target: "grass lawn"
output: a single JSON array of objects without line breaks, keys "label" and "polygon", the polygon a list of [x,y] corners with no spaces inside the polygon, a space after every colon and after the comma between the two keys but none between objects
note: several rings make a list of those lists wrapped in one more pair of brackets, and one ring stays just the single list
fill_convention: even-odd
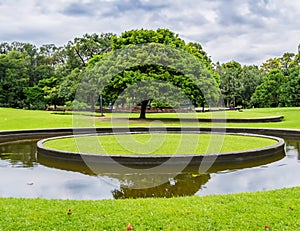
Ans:
[{"label": "grass lawn", "polygon": [[67,115],[61,116],[63,115],[54,114],[48,111],[40,111],[26,110],[7,108],[0,108],[0,130],[15,130],[28,129],[49,128],[72,127],[72,115]]},{"label": "grass lawn", "polygon": [[[155,199],[136,199],[92,201],[58,200],[28,199],[0,198],[0,231],[15,230],[124,230],[128,223],[133,224],[133,230],[300,230],[300,187],[263,192],[197,197],[183,197],[167,199],[163,198]],[[14,109],[0,108],[0,130],[32,129],[45,128],[72,127],[72,115],[60,115],[45,111],[30,111]],[[227,118],[254,118],[281,115],[285,117],[284,121],[276,123],[264,123],[226,124],[230,127],[247,127],[300,129],[299,117],[300,113],[300,108],[273,108],[271,109],[252,109],[241,112],[233,111],[226,112]],[[105,118],[95,118],[96,126],[111,126],[109,113]],[[173,120],[163,120],[166,126],[193,126],[189,123],[181,124]],[[146,126],[152,120],[140,121],[132,120],[130,126]],[[149,114],[148,117],[154,119],[173,116],[169,114]],[[198,113],[199,117],[210,117],[209,113]],[[200,126],[210,126],[210,123],[201,123]],[[67,215],[68,208],[72,210],[72,215]],[[87,121],[94,120],[89,116],[85,116]],[[122,121],[113,124],[117,125],[122,125]]]},{"label": "grass lawn", "polygon": [[[50,148],[75,152],[82,152],[102,154],[149,154],[153,155],[162,154],[202,154],[220,150],[209,149],[210,142],[215,142],[218,144],[224,140],[223,144],[220,151],[223,152],[240,151],[264,147],[272,145],[276,143],[276,140],[264,138],[247,136],[227,135],[223,136],[219,135],[203,134],[199,135],[195,134],[165,134],[156,133],[152,134],[145,134],[96,136],[82,136],[74,138],[72,137],[47,141],[44,145]],[[211,146],[219,146],[212,143]]]},{"label": "grass lawn", "polygon": [[[68,128],[73,127],[73,117],[71,113],[54,113],[50,111],[35,111],[6,108],[0,108],[0,130],[34,129],[45,128]],[[263,108],[247,109],[242,112],[236,111],[218,112],[196,113],[199,118],[213,118],[226,116],[226,118],[258,118],[284,115],[284,119],[282,122],[262,123],[227,123],[226,127],[255,127],[278,128],[300,129],[300,123],[297,121],[300,116],[300,107],[295,107],[293,108]],[[207,127],[212,125],[209,123],[195,123],[183,122],[181,123],[174,119],[179,117],[174,113],[147,113],[148,120],[134,120],[129,121],[129,126],[146,126],[152,123],[156,120],[160,120],[163,122],[156,125],[161,127],[162,123],[166,126],[199,126]],[[75,118],[79,118],[80,124],[86,127],[96,126],[101,127],[111,127],[112,125],[111,118],[113,118],[113,126],[127,126],[128,121],[122,120],[122,118],[128,116],[125,114],[111,113],[113,114],[106,114],[104,118],[88,116],[74,117]],[[131,114],[130,118],[138,118],[138,114]],[[188,114],[184,115],[180,114],[180,118],[185,117],[192,117]]]},{"label": "grass lawn", "polygon": [[[283,189],[272,191],[226,195],[198,197],[183,197],[167,199],[162,198],[156,199],[137,199],[90,201],[58,200],[26,199],[0,199],[0,230],[6,231],[13,230],[61,230],[125,230],[128,223],[132,224],[134,230],[179,230],[252,230],[300,230],[300,187],[295,188]],[[67,215],[68,209],[71,209],[72,215]]]}]

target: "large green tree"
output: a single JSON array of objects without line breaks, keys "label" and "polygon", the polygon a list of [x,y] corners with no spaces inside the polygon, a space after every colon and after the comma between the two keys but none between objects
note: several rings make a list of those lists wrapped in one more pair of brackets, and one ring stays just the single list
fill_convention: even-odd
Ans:
[{"label": "large green tree", "polygon": [[242,74],[242,69],[241,65],[237,62],[236,61],[232,61],[227,63],[225,63],[217,66],[217,70],[220,76],[220,78],[221,82],[220,87],[225,104],[227,107],[240,105],[242,101],[242,79],[241,72]]},{"label": "large green tree", "polygon": [[[174,33],[166,29],[159,29],[157,30],[134,30],[125,32],[119,37],[116,36],[112,37],[112,51],[104,55],[98,56],[90,60],[88,68],[92,86],[96,88],[90,88],[95,99],[98,93],[102,94],[107,103],[110,101],[114,103],[118,98],[119,95],[132,85],[142,81],[152,81],[157,80],[167,82],[181,90],[182,94],[186,95],[192,103],[196,106],[202,105],[209,97],[217,99],[216,85],[219,80],[218,75],[212,71],[211,61],[203,50],[201,46],[194,43],[188,45]],[[139,92],[149,92],[147,98],[143,98],[140,93],[140,98],[141,111],[140,118],[144,119],[147,105],[157,94],[151,94],[149,90],[149,86],[139,86]],[[156,82],[158,84],[155,90],[166,87],[164,84],[160,85]],[[105,86],[99,92],[98,84]],[[205,97],[202,91],[205,87]],[[106,80],[104,76],[110,76]]]}]

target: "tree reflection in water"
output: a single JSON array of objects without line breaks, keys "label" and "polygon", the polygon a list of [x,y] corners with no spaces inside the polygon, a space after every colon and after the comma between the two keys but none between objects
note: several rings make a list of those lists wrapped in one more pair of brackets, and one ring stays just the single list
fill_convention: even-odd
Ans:
[{"label": "tree reflection in water", "polygon": [[[101,166],[102,171],[97,174],[101,178],[109,177],[114,179],[117,185],[110,185],[107,191],[111,193],[107,198],[111,198],[112,197],[116,199],[150,197],[170,197],[195,195],[200,190],[211,181],[210,173],[217,173],[224,170],[234,170],[259,166],[271,163],[284,157],[286,155],[282,154],[270,159],[266,159],[256,162],[237,165],[216,166],[211,168],[208,173],[198,174],[198,168],[185,169],[184,171],[174,174],[171,169],[165,169],[165,173],[159,172],[154,172],[150,174],[133,172],[118,172],[117,169],[106,166]],[[25,142],[7,144],[0,144],[0,167],[2,166],[4,171],[5,166],[25,168],[34,168],[41,166],[45,166],[54,169],[66,170],[70,172],[82,173],[86,176],[91,176],[95,177],[95,173],[82,161],[81,163],[75,162],[76,163],[63,160],[47,158],[36,154],[36,142],[32,141],[27,141]],[[287,155],[294,153],[299,159],[300,147],[300,142],[298,141],[289,140],[286,147],[288,151]],[[62,187],[56,185],[52,187]]]},{"label": "tree reflection in water", "polygon": [[300,160],[300,141],[298,140],[289,140],[287,141],[286,142],[286,147],[287,153],[290,152],[297,152],[298,154],[298,160]]},{"label": "tree reflection in water", "polygon": [[36,161],[36,143],[32,141],[28,141],[24,142],[23,140],[23,142],[4,144],[0,145],[0,159],[9,161],[9,162],[12,166],[19,167],[26,167],[24,168],[32,167],[37,164]]},{"label": "tree reflection in water", "polygon": [[[148,187],[148,183],[146,183],[145,188],[133,188],[128,185],[128,175],[126,180],[120,180],[121,184],[120,189],[113,190],[112,194],[115,199],[136,198],[159,197],[165,197],[167,198],[179,196],[189,196],[194,195],[197,191],[201,189],[202,186],[208,182],[210,178],[210,174],[198,174],[184,173],[180,174],[173,178],[170,178],[169,181],[162,184],[158,186],[152,187]],[[129,177],[131,185],[135,183],[134,182],[152,182],[154,176],[157,180],[158,175],[153,176],[143,176]],[[141,185],[138,186],[141,187]]]}]

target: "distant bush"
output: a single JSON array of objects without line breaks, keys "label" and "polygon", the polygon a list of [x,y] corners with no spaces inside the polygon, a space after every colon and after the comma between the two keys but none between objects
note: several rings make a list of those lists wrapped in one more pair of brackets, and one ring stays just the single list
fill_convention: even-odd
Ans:
[{"label": "distant bush", "polygon": [[66,102],[66,106],[67,110],[87,110],[89,107],[86,103],[77,101],[78,100],[73,100],[75,101],[70,101]]}]

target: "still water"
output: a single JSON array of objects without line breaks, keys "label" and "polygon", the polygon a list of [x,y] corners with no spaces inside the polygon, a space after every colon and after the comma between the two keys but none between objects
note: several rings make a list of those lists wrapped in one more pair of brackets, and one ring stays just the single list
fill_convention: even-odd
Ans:
[{"label": "still water", "polygon": [[[192,170],[177,175],[165,173],[154,173],[149,175],[120,173],[116,172],[104,173],[97,176],[92,174],[89,170],[81,166],[75,166],[69,167],[63,164],[52,164],[38,158],[36,151],[36,141],[30,141],[0,145],[0,197],[63,199],[112,199],[146,197],[164,197],[198,195],[222,194],[268,190],[286,187],[300,186],[300,160],[299,156],[300,150],[300,140],[286,140],[286,155],[279,160],[274,160],[255,166],[244,166],[238,169],[234,168],[216,171],[211,171],[210,173],[200,174]],[[143,184],[149,184],[149,187],[137,188],[131,186],[139,182]],[[161,184],[154,183],[155,187],[151,187],[151,182],[161,180]]]}]

